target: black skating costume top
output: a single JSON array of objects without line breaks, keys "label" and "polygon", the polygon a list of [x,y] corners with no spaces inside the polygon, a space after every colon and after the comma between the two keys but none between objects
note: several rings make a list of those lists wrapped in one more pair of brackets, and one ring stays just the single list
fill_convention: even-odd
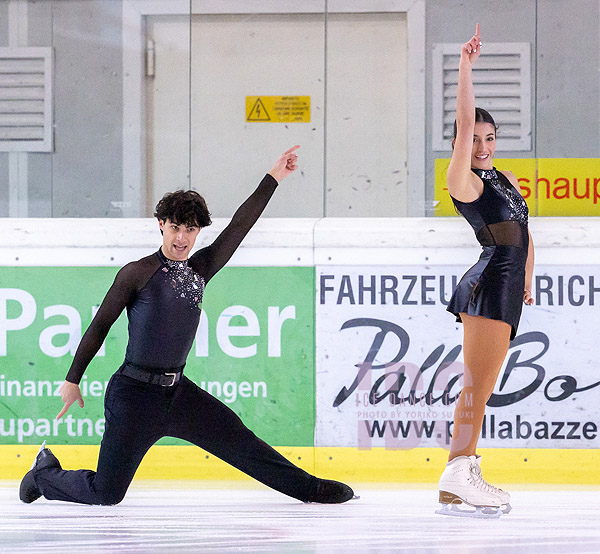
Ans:
[{"label": "black skating costume top", "polygon": [[447,309],[460,321],[460,313],[504,321],[512,326],[511,341],[515,337],[522,309],[525,279],[525,267],[527,259],[529,242],[528,229],[528,207],[522,196],[504,175],[495,169],[488,170],[472,169],[483,181],[483,191],[480,197],[472,202],[465,203],[452,198],[455,207],[471,225],[483,250],[478,262],[465,273],[454,292]]},{"label": "black skating costume top", "polygon": [[114,322],[126,307],[128,316],[128,342],[125,359],[133,365],[160,372],[183,366],[194,340],[201,313],[201,303],[205,286],[214,275],[225,265],[266,207],[278,184],[274,178],[267,174],[254,192],[237,210],[228,226],[223,230],[212,244],[198,251],[185,261],[175,261],[167,259],[160,249],[156,253],[126,265],[118,272],[97,313],[82,339],[66,378],[68,382],[79,383],[87,367],[101,346]]}]

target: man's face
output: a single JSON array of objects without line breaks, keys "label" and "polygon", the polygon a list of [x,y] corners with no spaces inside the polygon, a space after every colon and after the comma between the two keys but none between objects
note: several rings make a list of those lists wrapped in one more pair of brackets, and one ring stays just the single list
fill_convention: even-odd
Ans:
[{"label": "man's face", "polygon": [[171,222],[168,218],[165,221],[159,220],[159,226],[163,233],[163,240],[162,251],[165,256],[169,259],[177,261],[182,261],[188,258],[201,228],[197,226],[188,226]]}]

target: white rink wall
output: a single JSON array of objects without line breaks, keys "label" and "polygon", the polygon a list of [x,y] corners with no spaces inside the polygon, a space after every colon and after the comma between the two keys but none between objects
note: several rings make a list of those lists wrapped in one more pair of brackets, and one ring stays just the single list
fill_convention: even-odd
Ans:
[{"label": "white rink wall", "polygon": [[[479,249],[470,226],[458,218],[264,218],[259,220],[230,262],[233,266],[284,266],[396,264],[472,263]],[[134,219],[91,219],[10,218],[0,220],[0,266],[120,266],[157,249],[161,242],[156,220],[150,218]],[[600,259],[600,218],[565,217],[561,218],[530,218],[530,228],[536,249],[536,264],[590,264]],[[211,243],[230,220],[219,218],[201,232],[196,244],[197,248]]]}]

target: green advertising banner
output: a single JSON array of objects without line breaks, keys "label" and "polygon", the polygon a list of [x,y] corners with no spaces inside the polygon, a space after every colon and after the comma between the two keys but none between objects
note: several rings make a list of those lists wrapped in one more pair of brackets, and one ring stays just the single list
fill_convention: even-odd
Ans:
[{"label": "green advertising banner", "polygon": [[[186,375],[235,411],[256,434],[273,445],[313,446],[315,417],[314,322],[314,267],[233,267],[223,269],[208,285],[205,293],[201,323],[185,369]],[[103,346],[88,368],[80,384],[86,407],[73,406],[61,420],[54,419],[63,405],[57,392],[71,363],[78,344],[119,268],[110,267],[1,267],[0,272],[0,444],[38,444],[45,439],[54,444],[99,444],[104,429],[103,408],[104,391],[110,377],[123,361],[127,340],[127,321],[125,311],[112,328]],[[160,444],[184,444],[179,440],[166,438]]]}]

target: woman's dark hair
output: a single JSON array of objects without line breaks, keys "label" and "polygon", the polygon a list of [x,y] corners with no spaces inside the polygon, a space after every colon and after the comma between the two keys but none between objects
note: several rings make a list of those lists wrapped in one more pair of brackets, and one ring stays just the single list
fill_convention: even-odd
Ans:
[{"label": "woman's dark hair", "polygon": [[208,226],[212,223],[206,203],[203,197],[195,191],[191,190],[178,190],[174,192],[165,194],[156,206],[154,216],[160,220],[164,221],[168,219],[174,223],[180,225],[204,227]]},{"label": "woman's dark hair", "polygon": [[[497,130],[497,126],[493,118],[490,113],[483,109],[476,106],[475,111],[475,123],[482,122],[488,123],[493,126],[495,131]],[[455,119],[453,130],[453,138],[456,138],[457,134],[457,124]]]}]

